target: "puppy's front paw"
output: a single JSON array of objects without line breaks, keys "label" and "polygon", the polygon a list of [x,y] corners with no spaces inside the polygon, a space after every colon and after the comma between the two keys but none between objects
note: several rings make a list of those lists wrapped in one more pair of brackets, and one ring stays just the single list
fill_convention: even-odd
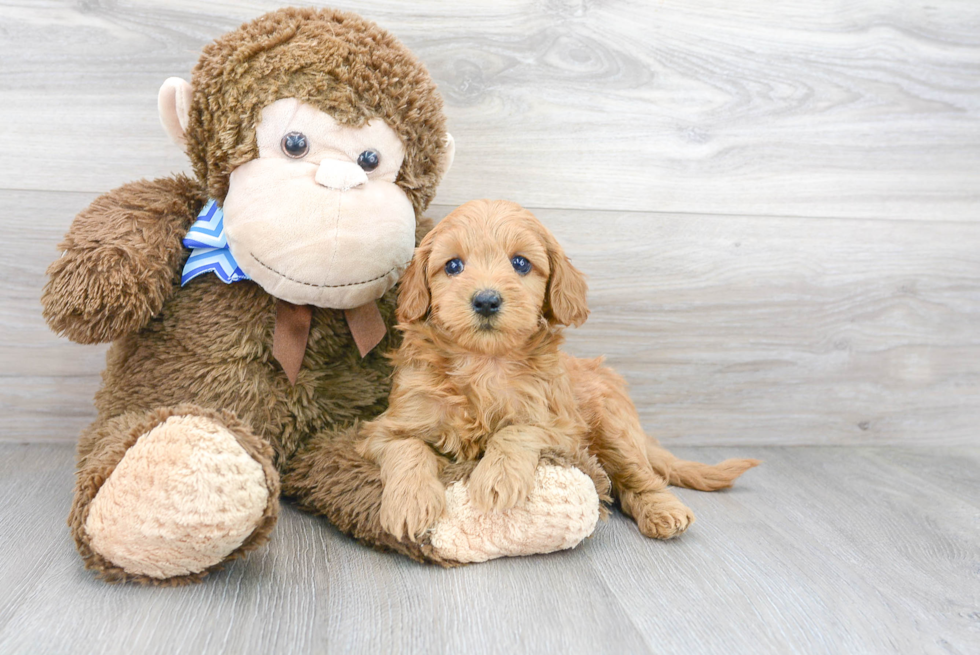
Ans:
[{"label": "puppy's front paw", "polygon": [[416,542],[443,514],[445,507],[445,488],[438,480],[434,479],[420,484],[390,481],[384,486],[380,511],[380,520],[382,528],[400,540],[405,537]]},{"label": "puppy's front paw", "polygon": [[695,521],[693,512],[670,492],[661,491],[646,493],[639,495],[634,517],[641,533],[650,538],[663,539],[670,539],[683,533]]},{"label": "puppy's front paw", "polygon": [[474,469],[469,482],[469,494],[477,508],[484,512],[493,510],[504,511],[514,507],[527,499],[534,484],[534,475],[537,461],[529,458],[505,457],[498,454],[487,453]]}]

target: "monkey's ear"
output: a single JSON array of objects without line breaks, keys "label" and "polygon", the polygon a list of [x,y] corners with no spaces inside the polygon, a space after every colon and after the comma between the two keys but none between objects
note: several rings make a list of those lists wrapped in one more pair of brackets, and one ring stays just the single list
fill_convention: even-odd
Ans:
[{"label": "monkey's ear", "polygon": [[431,231],[417,249],[400,281],[396,317],[400,323],[407,324],[419,321],[428,313],[431,301],[431,296],[427,280],[428,257],[431,251]]},{"label": "monkey's ear", "polygon": [[446,144],[446,148],[440,167],[440,178],[445,177],[454,162],[455,152],[455,141],[451,134],[447,132],[445,138]]},{"label": "monkey's ear", "polygon": [[548,283],[544,315],[550,323],[570,326],[578,326],[585,322],[589,314],[587,303],[587,285],[584,275],[572,265],[561,247],[552,235],[548,234],[546,240],[551,272]]},{"label": "monkey's ear", "polygon": [[161,122],[170,139],[177,145],[184,149],[186,142],[186,130],[189,123],[189,114],[193,92],[191,84],[181,78],[171,77],[166,80],[161,87],[158,96],[158,109]]}]

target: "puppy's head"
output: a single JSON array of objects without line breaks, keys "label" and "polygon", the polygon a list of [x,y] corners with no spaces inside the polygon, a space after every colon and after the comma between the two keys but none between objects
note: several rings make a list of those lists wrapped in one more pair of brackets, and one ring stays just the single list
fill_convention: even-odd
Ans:
[{"label": "puppy's head", "polygon": [[397,314],[400,323],[409,324],[426,319],[448,332],[458,344],[469,350],[491,354],[503,354],[518,347],[543,326],[544,321],[553,325],[580,325],[588,316],[586,297],[587,286],[581,273],[571,265],[555,238],[529,211],[513,202],[478,200],[460,206],[438,224],[422,241],[401,281]]}]

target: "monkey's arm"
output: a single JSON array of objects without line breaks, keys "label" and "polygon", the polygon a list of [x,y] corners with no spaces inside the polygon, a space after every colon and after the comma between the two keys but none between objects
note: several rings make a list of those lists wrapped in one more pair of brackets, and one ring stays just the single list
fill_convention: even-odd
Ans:
[{"label": "monkey's arm", "polygon": [[158,312],[177,287],[183,255],[182,239],[206,199],[204,191],[185,175],[151,181],[142,180],[125,185],[99,197],[87,208],[77,215],[60,247],[64,254],[46,270],[49,278],[42,295],[43,315],[51,329],[79,343],[91,344],[110,341],[139,330]]}]

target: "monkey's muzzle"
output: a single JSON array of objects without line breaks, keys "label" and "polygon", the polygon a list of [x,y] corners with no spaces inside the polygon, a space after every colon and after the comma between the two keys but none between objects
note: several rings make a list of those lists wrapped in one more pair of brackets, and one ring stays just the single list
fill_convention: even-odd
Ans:
[{"label": "monkey's muzzle", "polygon": [[359,187],[368,183],[368,177],[366,173],[361,167],[354,163],[331,159],[324,159],[319,165],[315,177],[316,183],[326,188],[338,191],[347,191]]}]

